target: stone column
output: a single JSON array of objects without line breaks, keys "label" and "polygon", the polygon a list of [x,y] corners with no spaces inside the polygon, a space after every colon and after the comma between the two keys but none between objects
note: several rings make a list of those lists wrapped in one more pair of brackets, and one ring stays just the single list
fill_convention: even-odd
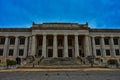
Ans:
[{"label": "stone column", "polygon": [[43,39],[42,46],[42,56],[47,57],[46,54],[46,35],[43,35]]},{"label": "stone column", "polygon": [[78,39],[78,35],[75,35],[75,57],[79,56],[79,44]]},{"label": "stone column", "polygon": [[18,50],[19,42],[19,38],[20,37],[16,36],[15,40],[14,53],[14,57],[15,59],[18,55]]},{"label": "stone column", "polygon": [[57,51],[57,35],[54,35],[53,38],[53,57],[57,57],[58,52]]},{"label": "stone column", "polygon": [[36,36],[34,34],[32,37],[32,48],[31,46],[32,50],[31,48],[31,53],[34,57],[36,53]]},{"label": "stone column", "polygon": [[89,40],[89,36],[87,35],[85,35],[84,42],[84,51],[85,57],[90,56],[91,55],[90,48],[89,49],[90,45]]},{"label": "stone column", "polygon": [[6,61],[8,53],[9,40],[8,36],[6,36],[5,41],[3,53],[4,59],[4,61]]},{"label": "stone column", "polygon": [[24,57],[26,57],[28,52],[28,37],[26,35],[25,40],[24,51]]},{"label": "stone column", "polygon": [[115,57],[115,52],[114,45],[113,36],[110,37],[110,42],[111,54],[112,57]]},{"label": "stone column", "polygon": [[68,40],[67,35],[64,35],[64,57],[68,57]]},{"label": "stone column", "polygon": [[94,56],[96,56],[96,52],[95,43],[95,38],[96,37],[92,36],[92,51]]},{"label": "stone column", "polygon": [[102,56],[105,57],[106,55],[105,49],[104,36],[101,36],[101,48]]},{"label": "stone column", "polygon": [[31,49],[32,45],[31,47],[32,41],[31,35],[29,38],[29,42],[28,40],[29,44],[28,52],[28,56],[31,55]]}]

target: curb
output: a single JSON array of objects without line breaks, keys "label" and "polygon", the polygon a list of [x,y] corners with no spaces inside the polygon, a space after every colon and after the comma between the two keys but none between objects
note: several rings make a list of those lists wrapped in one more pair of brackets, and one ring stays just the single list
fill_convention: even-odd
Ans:
[{"label": "curb", "polygon": [[94,72],[105,71],[120,71],[120,69],[102,69],[98,68],[90,69],[92,68],[87,68],[85,69],[10,69],[4,70],[0,70],[0,72],[91,72],[94,71],[92,72],[96,71]]}]

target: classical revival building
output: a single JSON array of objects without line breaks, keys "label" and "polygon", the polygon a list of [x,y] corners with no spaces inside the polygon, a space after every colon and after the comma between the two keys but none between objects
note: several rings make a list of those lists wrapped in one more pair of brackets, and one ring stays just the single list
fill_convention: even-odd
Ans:
[{"label": "classical revival building", "polygon": [[43,56],[46,58],[51,57],[55,58],[60,57],[72,57],[74,58],[79,56],[80,57],[86,58],[88,56],[94,55],[96,59],[96,61],[104,62],[109,59],[117,59],[120,63],[120,29],[92,29],[88,27],[88,23],[84,24],[70,23],[49,23],[37,24],[33,23],[31,28],[0,28],[0,61],[3,62],[7,60],[5,59],[15,59],[16,57],[25,58],[31,55],[35,57],[39,57]]}]

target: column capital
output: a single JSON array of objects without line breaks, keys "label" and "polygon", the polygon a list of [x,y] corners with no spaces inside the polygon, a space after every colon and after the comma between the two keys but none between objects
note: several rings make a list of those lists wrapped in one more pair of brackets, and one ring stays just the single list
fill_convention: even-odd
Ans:
[{"label": "column capital", "polygon": [[106,36],[102,35],[101,34],[101,38],[104,38]]},{"label": "column capital", "polygon": [[55,34],[54,32],[53,36],[57,36],[56,32]]},{"label": "column capital", "polygon": [[16,35],[15,34],[15,38],[18,38],[20,36]]},{"label": "column capital", "polygon": [[45,33],[41,35],[45,36],[48,34]]},{"label": "column capital", "polygon": [[113,35],[110,35],[110,38],[113,38]]},{"label": "column capital", "polygon": [[4,37],[6,38],[10,37],[8,36],[8,35]]},{"label": "column capital", "polygon": [[76,33],[73,35],[78,36],[78,34]]},{"label": "column capital", "polygon": [[68,36],[68,34],[64,34],[64,36]]},{"label": "column capital", "polygon": [[86,33],[85,36],[89,37],[88,33],[87,35]]},{"label": "column capital", "polygon": [[25,36],[23,37],[28,38],[30,36]]},{"label": "column capital", "polygon": [[95,38],[95,36],[90,36],[93,38]]}]

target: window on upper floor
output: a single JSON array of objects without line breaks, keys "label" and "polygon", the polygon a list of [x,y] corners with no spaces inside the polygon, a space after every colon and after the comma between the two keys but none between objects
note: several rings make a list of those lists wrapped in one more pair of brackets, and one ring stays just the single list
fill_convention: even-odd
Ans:
[{"label": "window on upper floor", "polygon": [[53,39],[51,38],[50,37],[47,41],[48,44],[46,45],[51,46],[53,45]]},{"label": "window on upper floor", "polygon": [[14,45],[15,43],[15,39],[16,38],[12,37],[10,39],[10,45]]},{"label": "window on upper floor", "polygon": [[120,54],[119,49],[115,49],[115,52],[116,56],[120,56]]},{"label": "window on upper floor", "polygon": [[109,45],[109,40],[110,39],[106,38],[104,40],[105,45]]},{"label": "window on upper floor", "polygon": [[58,39],[58,46],[63,46],[63,39]]},{"label": "window on upper floor", "polygon": [[0,56],[3,56],[3,49],[0,49]]},{"label": "window on upper floor", "polygon": [[95,43],[96,45],[100,45],[100,38],[95,38]]},{"label": "window on upper floor", "polygon": [[0,44],[2,44],[2,46],[5,42],[5,37],[0,37]]},{"label": "window on upper floor", "polygon": [[9,49],[9,56],[13,56],[13,49]]},{"label": "window on upper floor", "polygon": [[83,45],[82,44],[82,41],[79,37],[78,41],[79,39],[78,43],[79,41],[79,46]]},{"label": "window on upper floor", "polygon": [[118,38],[114,38],[113,41],[114,41],[114,45],[118,45]]},{"label": "window on upper floor", "polygon": [[110,50],[108,49],[106,49],[106,56],[110,56]]},{"label": "window on upper floor", "polygon": [[96,54],[97,56],[101,56],[101,52],[100,49],[96,49]]},{"label": "window on upper floor", "polygon": [[68,38],[68,46],[73,46],[73,39],[72,38]]},{"label": "window on upper floor", "polygon": [[18,38],[20,39],[20,40],[19,44],[22,45],[26,44],[25,43],[25,38],[23,37]]}]

